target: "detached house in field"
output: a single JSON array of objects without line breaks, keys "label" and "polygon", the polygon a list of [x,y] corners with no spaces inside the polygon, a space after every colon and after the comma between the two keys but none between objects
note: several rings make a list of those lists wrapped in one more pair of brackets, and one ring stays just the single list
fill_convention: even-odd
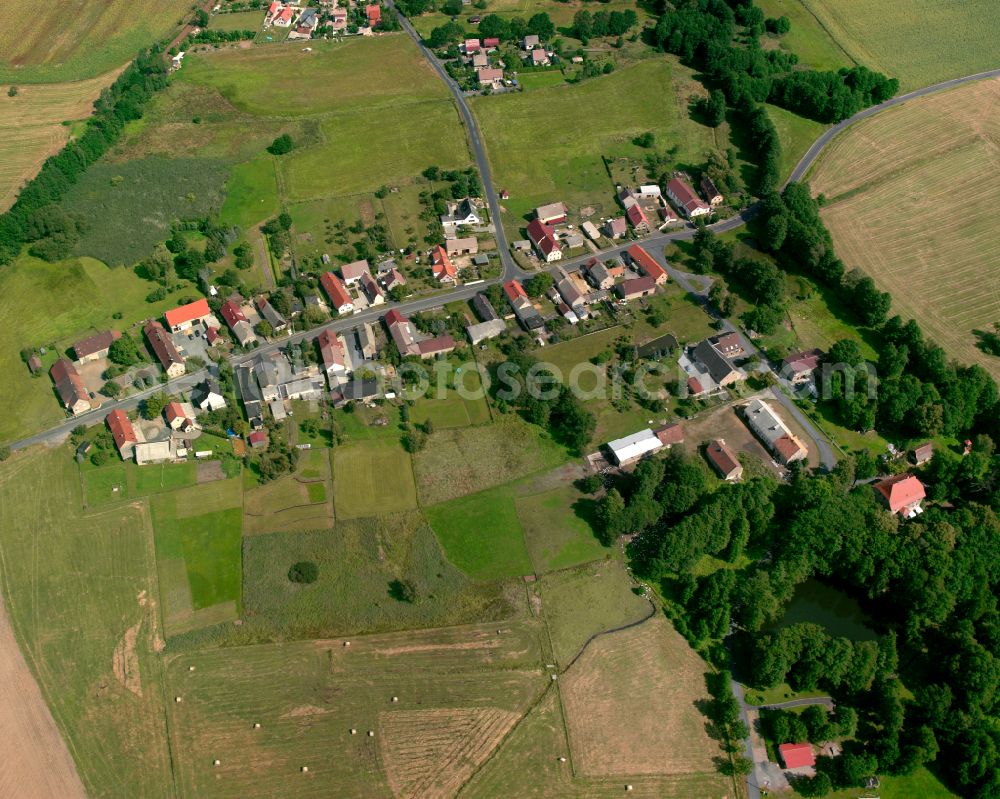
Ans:
[{"label": "detached house in field", "polygon": [[164,327],[158,321],[152,320],[144,324],[143,331],[152,349],[168,377],[172,378],[184,374],[186,370],[184,361],[174,344],[170,335]]},{"label": "detached house in field", "polygon": [[477,77],[480,86],[491,86],[495,87],[501,85],[503,80],[503,70],[498,68],[484,66],[477,69]]},{"label": "detached house in field", "polygon": [[650,429],[645,429],[629,436],[609,442],[607,446],[613,461],[619,466],[624,466],[636,462],[646,455],[660,449],[664,446],[654,431]]},{"label": "detached house in field", "polygon": [[711,207],[699,198],[687,181],[680,177],[673,177],[666,185],[666,194],[686,218],[693,219],[711,212]]},{"label": "detached house in field", "polygon": [[903,473],[886,479],[874,484],[874,488],[891,513],[898,514],[904,518],[911,519],[923,512],[921,504],[926,497],[925,487],[915,475]]},{"label": "detached house in field", "polygon": [[701,191],[712,208],[718,207],[724,200],[723,195],[719,192],[711,178],[707,174],[702,176],[700,183]]},{"label": "detached house in field", "polygon": [[809,382],[818,366],[823,355],[821,350],[815,348],[790,354],[783,360],[782,373],[793,385],[801,385]]},{"label": "detached house in field", "polygon": [[738,369],[718,350],[710,339],[705,339],[697,344],[692,351],[693,358],[701,367],[715,385],[721,388],[734,384],[746,378],[745,373]]},{"label": "detached house in field", "polygon": [[73,363],[65,358],[59,358],[50,369],[50,374],[63,405],[74,416],[90,411],[93,407],[87,390],[79,373]]},{"label": "detached house in field", "polygon": [[368,23],[368,27],[375,29],[381,22],[381,7],[377,4],[369,4],[365,6],[365,13]]},{"label": "detached house in field", "polygon": [[236,296],[228,299],[220,308],[220,313],[238,343],[245,348],[258,341],[252,327],[242,309],[240,297]]},{"label": "detached house in field", "polygon": [[931,461],[934,455],[934,446],[933,442],[927,442],[914,448],[911,454],[911,459],[915,466],[922,466]]},{"label": "detached house in field", "polygon": [[625,280],[616,287],[620,297],[624,300],[629,301],[654,294],[656,289],[656,282],[651,276],[643,276],[637,278]]},{"label": "detached house in field", "polygon": [[110,345],[121,337],[121,332],[110,330],[101,332],[77,342],[73,346],[77,364],[83,364],[108,356]]},{"label": "detached house in field", "polygon": [[543,260],[549,263],[562,259],[562,248],[556,237],[554,229],[548,224],[543,223],[538,218],[530,222],[527,229],[529,238]]},{"label": "detached house in field", "polygon": [[341,314],[352,313],[355,307],[351,297],[343,281],[335,274],[335,273],[327,271],[321,276],[320,281],[323,288],[330,300],[331,306],[336,312]]},{"label": "detached house in field", "polygon": [[115,409],[108,414],[105,421],[111,433],[116,447],[122,460],[128,460],[132,458],[135,446],[139,440],[131,421],[123,410]]},{"label": "detached house in field", "polygon": [[733,482],[741,479],[743,468],[734,452],[728,447],[723,439],[715,439],[706,446],[705,452],[706,458],[724,480]]}]

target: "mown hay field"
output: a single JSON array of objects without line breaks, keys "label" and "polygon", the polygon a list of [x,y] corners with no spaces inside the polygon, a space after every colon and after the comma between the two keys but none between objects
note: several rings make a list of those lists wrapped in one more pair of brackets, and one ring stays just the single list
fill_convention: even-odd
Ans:
[{"label": "mown hay field", "polygon": [[67,123],[84,119],[90,115],[93,104],[103,89],[114,81],[117,71],[86,80],[48,85],[18,85],[16,96],[9,96],[10,86],[0,81],[0,211],[6,210],[14,201],[23,183],[36,174],[44,160],[63,147],[71,135],[71,127]]},{"label": "mown hay field", "polygon": [[158,653],[163,647],[149,512],[140,504],[130,503],[91,513],[81,511],[80,473],[67,448],[37,449],[15,455],[0,466],[0,576],[7,610],[23,652],[75,760],[88,796],[160,796],[171,781],[164,720],[161,666]]},{"label": "mown hay field", "polygon": [[333,463],[335,510],[337,517],[342,519],[381,515],[415,508],[417,504],[416,490],[410,456],[397,442],[379,443],[367,442],[361,445],[338,446],[332,453]]},{"label": "mown hay field", "polygon": [[78,80],[92,77],[130,62],[140,49],[170,35],[178,27],[191,5],[189,0],[70,0],[58,3],[24,5],[17,15],[11,6],[7,7],[9,18],[0,30],[0,82],[43,83]]},{"label": "mown hay field", "polygon": [[184,654],[169,665],[170,694],[183,696],[183,702],[170,704],[171,730],[181,795],[194,797],[353,796],[450,796],[490,754],[545,688],[547,679],[540,671],[538,650],[529,633],[497,637],[495,628],[474,627],[351,640],[349,649],[340,640],[267,645]]},{"label": "mown hay field", "polygon": [[324,449],[311,449],[301,453],[299,463],[295,473],[249,489],[245,492],[243,514],[244,535],[252,535],[277,531],[289,531],[327,529],[333,525],[335,517],[331,500],[332,488],[328,452]]},{"label": "mown hay field", "polygon": [[963,0],[959,2],[940,2],[936,0],[895,0],[890,3],[878,3],[867,0],[801,0],[806,9],[815,16],[837,44],[856,62],[899,79],[902,92],[963,75],[973,74],[995,68],[1000,58],[1000,39],[996,34],[1000,21],[1000,6],[993,0]]},{"label": "mown hay field", "polygon": [[1000,227],[995,210],[1000,199],[1000,180],[996,152],[1000,129],[996,109],[1000,99],[1000,80],[986,80],[905,104],[859,123],[836,139],[810,177],[813,192],[825,194],[830,202],[821,213],[834,238],[838,253],[848,267],[860,267],[893,295],[893,312],[918,321],[925,333],[961,362],[977,362],[1000,376],[1000,361],[977,350],[975,330],[989,329],[1000,320]]}]

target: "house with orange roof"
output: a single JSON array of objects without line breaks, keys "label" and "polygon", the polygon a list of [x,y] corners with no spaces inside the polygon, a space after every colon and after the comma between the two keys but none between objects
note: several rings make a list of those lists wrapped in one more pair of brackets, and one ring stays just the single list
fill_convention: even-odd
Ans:
[{"label": "house with orange roof", "polygon": [[170,331],[176,333],[189,329],[199,322],[207,327],[210,321],[214,321],[211,310],[206,299],[203,298],[165,312],[164,318]]},{"label": "house with orange roof", "polygon": [[432,251],[431,257],[432,263],[432,273],[435,279],[442,283],[456,283],[458,272],[443,246],[437,245]]},{"label": "house with orange roof", "polygon": [[114,409],[108,415],[105,420],[111,433],[122,460],[131,459],[135,445],[139,440],[134,428],[126,413],[120,409]]},{"label": "house with orange roof", "polygon": [[352,299],[343,281],[335,273],[328,271],[321,276],[320,282],[331,302],[331,307],[341,314],[353,312],[355,307]]},{"label": "house with orange roof", "polygon": [[912,474],[904,473],[886,479],[874,484],[874,488],[891,513],[898,514],[904,518],[911,519],[923,512],[921,503],[926,497],[926,491],[920,480]]},{"label": "house with orange roof", "polygon": [[657,285],[662,285],[668,281],[668,275],[664,268],[643,248],[637,244],[633,244],[626,251],[628,257],[632,264],[644,275],[653,278]]}]

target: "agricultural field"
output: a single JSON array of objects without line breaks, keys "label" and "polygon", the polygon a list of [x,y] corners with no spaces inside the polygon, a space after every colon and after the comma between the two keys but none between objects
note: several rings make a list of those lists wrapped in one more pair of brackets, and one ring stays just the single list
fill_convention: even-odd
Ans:
[{"label": "agricultural field", "polygon": [[[604,557],[608,550],[596,539],[593,516],[597,501],[584,495],[570,483],[563,483],[553,488],[516,496],[515,503],[527,548],[536,574],[565,568]],[[532,480],[528,490],[542,488],[541,480]]]},{"label": "agricultural field", "polygon": [[[164,719],[161,663],[157,654],[163,647],[150,518],[144,506],[128,503],[94,513],[81,513],[79,470],[65,447],[20,453],[0,466],[0,577],[7,611],[20,647],[74,759],[88,796],[119,796],[124,789],[132,796],[159,796],[171,780]],[[44,540],[44,556],[40,556],[38,541]]]},{"label": "agricultural field", "polygon": [[259,30],[262,26],[264,21],[264,13],[258,10],[215,14],[211,15],[208,27],[213,30],[232,31],[242,31],[246,30],[253,31]]},{"label": "agricultural field", "polygon": [[656,615],[640,626],[596,638],[560,681],[575,769],[582,775],[594,777],[626,776],[631,774],[702,775],[715,783],[719,797],[726,791],[726,780],[718,775],[712,758],[723,755],[718,743],[709,738],[704,719],[694,704],[708,699],[704,681],[705,664],[663,617]]},{"label": "agricultural field", "polygon": [[[496,581],[473,582],[446,559],[433,533],[418,511],[369,519],[339,521],[333,529],[319,529],[309,532],[283,532],[247,537],[244,542],[244,633],[255,638],[306,638],[442,626],[508,618],[521,607],[511,585]],[[290,583],[287,576],[291,565],[306,560],[318,565],[318,580],[310,585]],[[403,584],[411,586],[415,594],[411,602],[401,594]]]},{"label": "agricultural field", "polygon": [[788,33],[773,40],[775,44],[799,56],[799,63],[817,70],[837,70],[842,67],[854,67],[855,61],[830,36],[810,9],[808,0],[757,0],[756,5],[769,17],[776,18],[784,15],[790,20],[791,27]]},{"label": "agricultural field", "polygon": [[242,571],[241,552],[242,530],[242,497],[241,480],[237,478],[205,484],[157,495],[151,501],[158,575],[162,597],[164,630],[168,636],[238,617],[241,601]]},{"label": "agricultural field", "polygon": [[541,429],[526,424],[516,417],[507,415],[492,425],[439,431],[429,436],[425,447],[414,456],[414,471],[420,504],[426,506],[496,486],[557,465],[566,459],[565,450],[554,442]]},{"label": "agricultural field", "polygon": [[370,442],[360,445],[340,445],[332,451],[335,514],[340,519],[375,516],[413,509],[417,507],[417,496],[410,454],[404,451],[398,442],[387,441],[377,444]]},{"label": "agricultural field", "polygon": [[[469,22],[469,17],[477,15],[495,14],[508,19],[515,17],[530,18],[533,14],[543,12],[548,14],[558,29],[568,29],[572,24],[574,15],[581,10],[593,10],[582,0],[569,0],[565,3],[558,0],[492,0],[486,12],[471,5],[464,6],[457,20],[472,35],[476,35],[477,27]],[[424,14],[411,20],[419,33],[426,39],[434,28],[446,23],[452,19],[442,12],[433,12]],[[609,0],[602,8],[608,11],[621,11],[627,8],[634,10],[639,14],[640,26],[649,16],[631,0]],[[559,32],[569,38],[568,31]]]},{"label": "agricultural field", "polygon": [[[689,119],[688,100],[704,91],[693,79],[691,71],[668,59],[648,59],[617,69],[614,73],[577,84],[537,89],[525,93],[470,98],[470,106],[477,117],[493,168],[494,182],[510,191],[505,222],[513,234],[521,228],[526,214],[540,204],[562,200],[574,211],[590,205],[598,215],[615,211],[614,186],[602,158],[627,157],[640,160],[648,153],[631,141],[649,130],[657,136],[658,147],[677,146],[676,163],[700,164],[709,150],[728,148],[727,126],[712,130]],[[540,117],[548,120],[546,125],[535,124]]]},{"label": "agricultural field", "polygon": [[[851,127],[834,141],[810,177],[813,190],[829,198],[822,215],[848,268],[860,267],[893,296],[893,312],[917,320],[926,334],[959,361],[981,363],[995,375],[1000,375],[1000,361],[977,349],[975,331],[989,328],[1000,319],[1000,254],[996,215],[991,211],[1000,198],[1000,182],[993,155],[1000,133],[991,109],[1000,98],[1000,81],[986,80],[907,103]],[[975,185],[977,194],[960,215],[942,215],[958,186]]]},{"label": "agricultural field", "polygon": [[992,0],[964,0],[960,3],[932,3],[925,0],[898,0],[890,4],[871,3],[866,0],[801,0],[805,8],[815,17],[837,45],[854,61],[898,79],[904,92],[959,76],[977,73],[995,68],[1000,54],[1000,42],[994,34],[1000,23],[1000,7]]},{"label": "agricultural field", "polygon": [[70,10],[65,4],[35,5],[30,10],[30,19],[17,20],[19,24],[7,24],[0,32],[0,82],[49,83],[80,80],[93,77],[128,63],[141,49],[169,36],[180,24],[191,6],[189,0],[77,0]]},{"label": "agricultural field", "polygon": [[86,80],[50,85],[18,85],[16,96],[9,96],[10,87],[0,79],[0,212],[7,209],[14,201],[23,182],[35,175],[45,159],[63,147],[71,135],[71,123],[88,117],[100,92],[114,81],[117,71]]},{"label": "agricultural field", "polygon": [[545,575],[538,584],[543,616],[547,624],[556,662],[564,669],[578,656],[592,635],[639,621],[647,617],[653,608],[648,601],[632,592],[634,584],[619,559],[596,561],[576,568],[564,570]]},{"label": "agricultural field", "polygon": [[339,640],[267,645],[239,650],[226,649],[188,654],[172,659],[168,670],[169,692],[184,696],[184,702],[170,704],[170,724],[181,795],[204,797],[272,797],[276,795],[362,795],[372,797],[453,795],[495,748],[546,687],[547,679],[540,673],[537,640],[529,628],[514,627],[498,638],[494,625],[353,639],[348,649]]},{"label": "agricultural field", "polygon": [[295,531],[331,528],[334,522],[334,512],[331,500],[333,492],[332,488],[329,455],[326,449],[311,449],[301,453],[296,473],[251,488],[244,493],[243,526],[244,535],[253,535],[277,531]]}]

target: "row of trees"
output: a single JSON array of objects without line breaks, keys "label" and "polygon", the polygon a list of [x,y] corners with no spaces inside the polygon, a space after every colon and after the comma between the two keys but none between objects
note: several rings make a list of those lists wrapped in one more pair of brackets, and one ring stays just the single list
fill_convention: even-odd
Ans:
[{"label": "row of trees", "polygon": [[0,217],[0,264],[8,263],[18,256],[24,243],[35,242],[35,251],[48,257],[56,257],[74,244],[79,232],[77,221],[51,207],[60,201],[88,167],[100,158],[120,137],[126,123],[140,118],[149,99],[167,84],[167,73],[161,50],[154,48],[140,53],[95,103],[94,112],[82,134],[68,143],[59,153],[47,159],[36,176],[23,187],[14,205]]}]

